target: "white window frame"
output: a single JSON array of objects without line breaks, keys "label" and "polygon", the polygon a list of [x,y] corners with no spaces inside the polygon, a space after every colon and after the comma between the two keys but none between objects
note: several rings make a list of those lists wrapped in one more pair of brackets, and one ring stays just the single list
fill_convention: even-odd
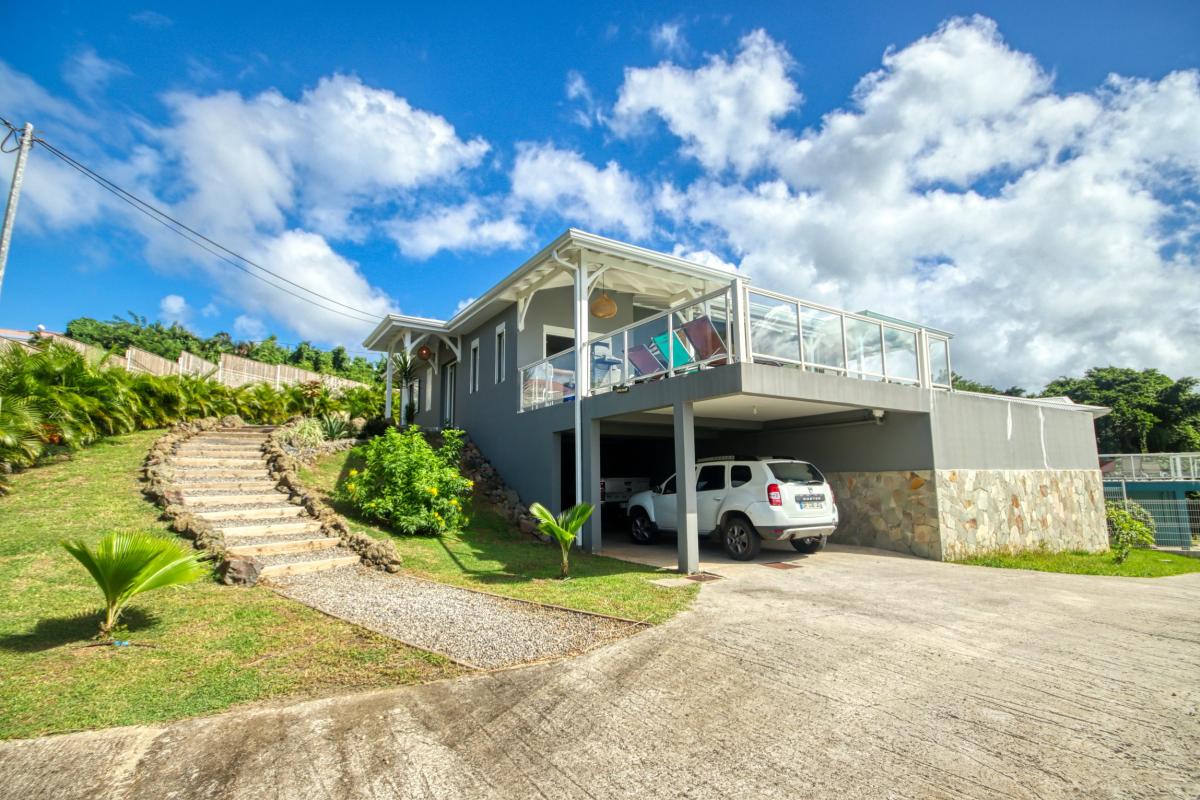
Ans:
[{"label": "white window frame", "polygon": [[424,401],[425,411],[428,412],[432,410],[433,389],[434,379],[433,366],[427,366],[424,384]]},{"label": "white window frame", "polygon": [[541,341],[541,345],[542,358],[548,357],[547,346],[546,340],[548,335],[553,335],[568,338],[574,341],[576,335],[574,329],[549,325],[543,325]]},{"label": "white window frame", "polygon": [[495,349],[494,372],[494,383],[499,384],[505,382],[506,360],[506,351],[507,339],[505,323],[502,322],[496,326],[494,340]]},{"label": "white window frame", "polygon": [[473,339],[470,345],[469,373],[468,374],[468,386],[469,394],[474,394],[480,390],[480,343],[479,339]]}]

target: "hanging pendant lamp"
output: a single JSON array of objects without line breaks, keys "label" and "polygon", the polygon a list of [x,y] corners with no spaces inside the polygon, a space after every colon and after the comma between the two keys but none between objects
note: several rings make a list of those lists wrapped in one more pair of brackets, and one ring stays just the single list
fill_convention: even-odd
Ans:
[{"label": "hanging pendant lamp", "polygon": [[589,307],[591,315],[599,319],[609,319],[615,316],[617,312],[617,305],[613,299],[604,291],[602,283],[600,296],[590,302]]}]

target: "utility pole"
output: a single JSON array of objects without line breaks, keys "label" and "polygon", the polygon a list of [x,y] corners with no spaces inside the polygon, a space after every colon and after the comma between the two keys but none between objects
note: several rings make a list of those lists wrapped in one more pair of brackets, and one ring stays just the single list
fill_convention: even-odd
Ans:
[{"label": "utility pole", "polygon": [[17,208],[26,160],[33,141],[33,127],[32,123],[27,122],[24,127],[17,152],[17,157],[0,234],[0,290],[2,290],[4,274],[9,251],[13,225]]}]

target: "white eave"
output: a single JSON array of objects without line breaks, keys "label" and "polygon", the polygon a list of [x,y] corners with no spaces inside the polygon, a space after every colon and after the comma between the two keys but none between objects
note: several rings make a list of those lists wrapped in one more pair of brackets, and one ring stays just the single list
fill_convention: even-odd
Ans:
[{"label": "white eave", "polygon": [[450,336],[460,334],[494,303],[513,303],[542,289],[572,285],[573,273],[557,263],[554,256],[564,259],[584,253],[590,271],[606,288],[634,293],[648,292],[670,300],[675,296],[685,299],[688,293],[700,293],[711,284],[727,284],[737,275],[728,271],[702,265],[674,256],[570,228],[481,296],[466,306],[447,321],[403,315],[387,315],[364,341],[363,346],[369,349],[384,349],[389,332],[411,331]]}]

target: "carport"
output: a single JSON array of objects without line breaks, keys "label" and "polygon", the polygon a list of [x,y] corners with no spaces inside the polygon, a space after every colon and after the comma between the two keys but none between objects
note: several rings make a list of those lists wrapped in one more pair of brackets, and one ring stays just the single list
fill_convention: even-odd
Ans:
[{"label": "carport", "polygon": [[[760,455],[798,458],[816,463],[833,483],[845,483],[839,475],[890,469],[931,469],[928,416],[918,411],[794,398],[740,393],[714,397],[675,400],[672,405],[591,418],[585,429],[591,436],[584,444],[584,468],[589,478],[613,478],[612,466],[635,463],[623,449],[645,447],[647,452],[647,475],[654,483],[673,473],[681,475],[695,474],[697,458],[727,455]],[[676,553],[678,570],[686,575],[698,571],[700,558],[699,525],[695,482],[679,480],[675,497],[677,526]],[[626,542],[628,533],[614,525],[599,508],[584,542],[591,552],[602,552],[606,535]],[[668,446],[669,460],[661,464],[664,447]],[[839,507],[851,506],[839,494]]]}]

